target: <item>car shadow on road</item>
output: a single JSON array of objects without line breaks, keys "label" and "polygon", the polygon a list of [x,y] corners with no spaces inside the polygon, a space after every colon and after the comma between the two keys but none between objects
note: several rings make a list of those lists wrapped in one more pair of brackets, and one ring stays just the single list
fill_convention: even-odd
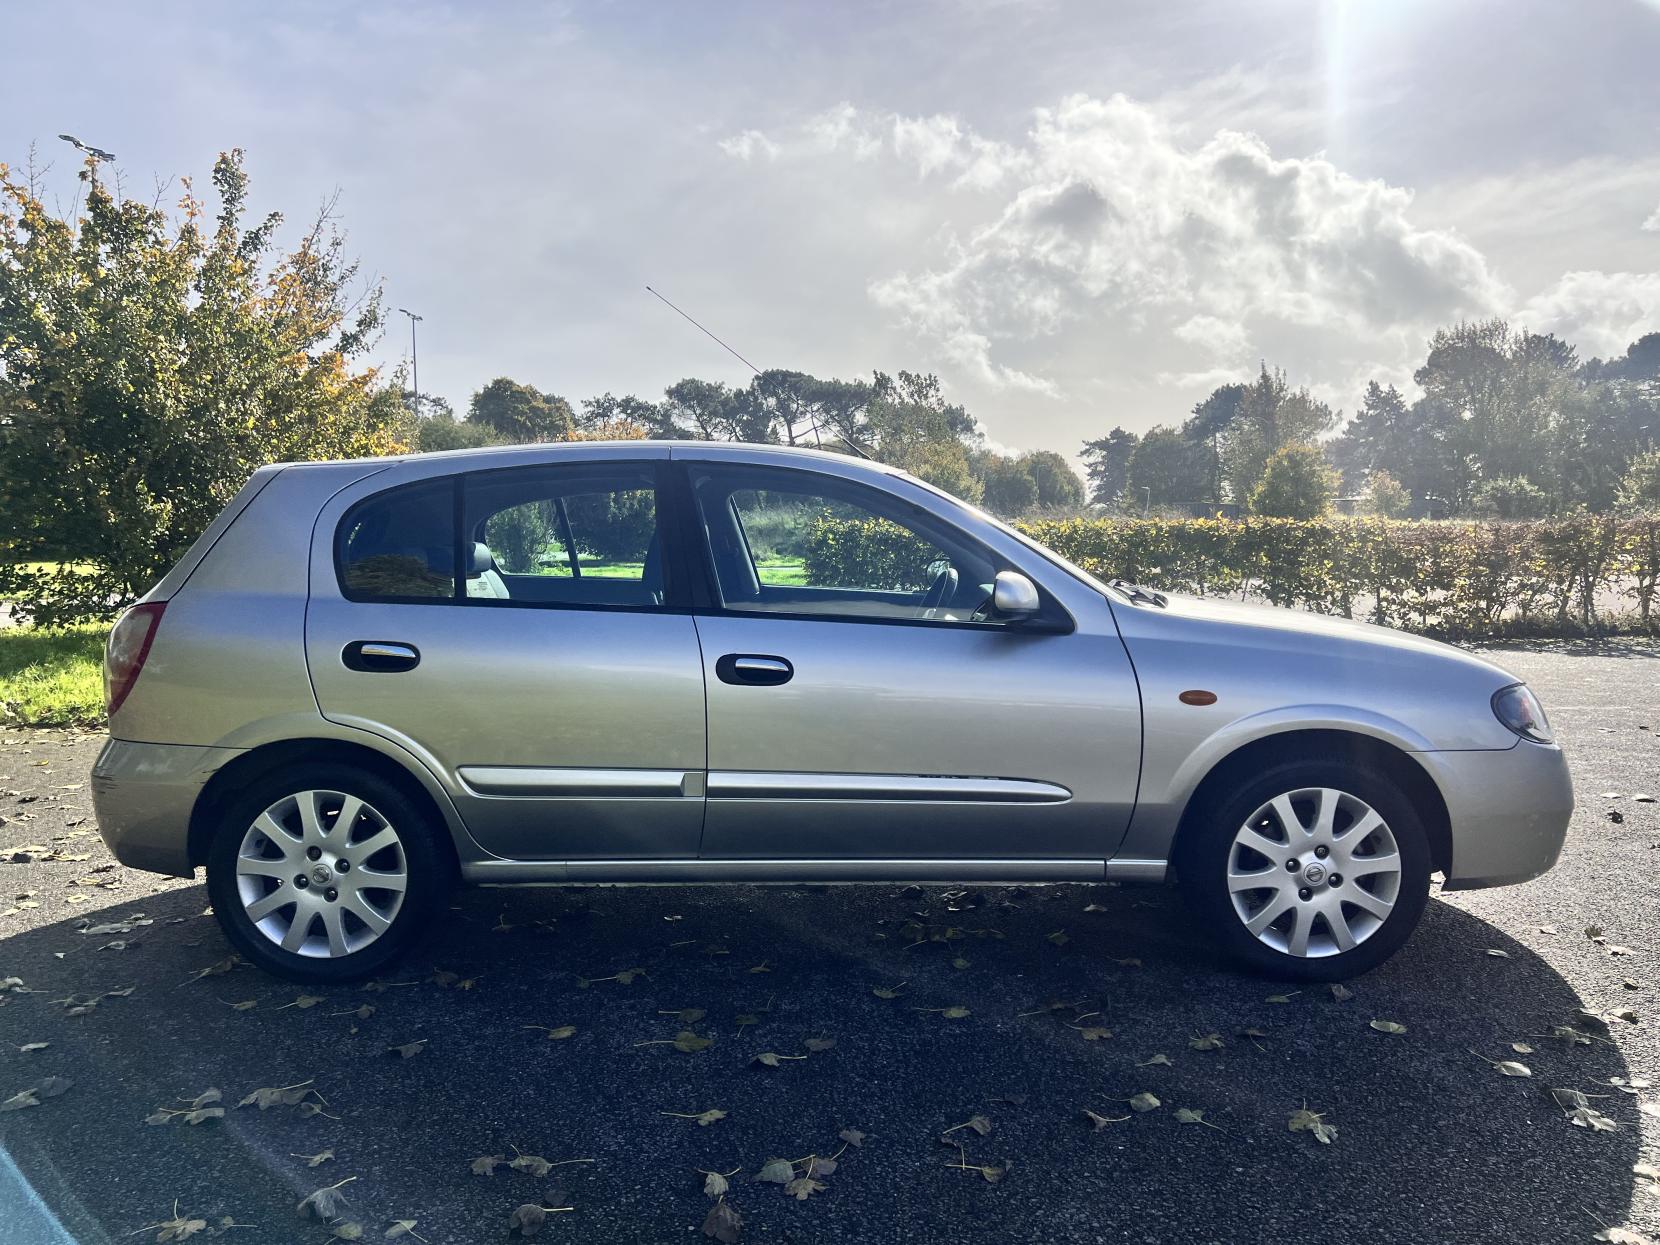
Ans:
[{"label": "car shadow on road", "polygon": [[[0,974],[24,981],[0,1003],[0,1097],[50,1076],[73,1082],[64,1093],[0,1117],[0,1140],[77,1241],[114,1240],[179,1214],[234,1222],[237,1245],[327,1239],[328,1229],[295,1214],[306,1193],[344,1180],[342,1215],[377,1240],[392,1221],[412,1219],[429,1242],[507,1240],[509,1214],[522,1203],[575,1208],[551,1216],[547,1235],[593,1243],[684,1239],[708,1214],[704,1172],[724,1172],[748,1242],[1222,1240],[1580,1240],[1627,1215],[1638,1140],[1635,1100],[1608,1083],[1628,1072],[1570,987],[1534,952],[1452,906],[1435,901],[1410,946],[1339,999],[1325,986],[1297,989],[1243,976],[1218,963],[1172,893],[1111,887],[677,887],[465,892],[405,968],[373,984],[308,991],[232,962],[198,885],[99,910],[0,941]],[[801,1199],[752,1178],[771,1158],[838,1160]],[[1581,1089],[1615,1131],[1574,1127],[1547,1088]],[[180,1110],[209,1088],[223,1092],[224,1118],[145,1124],[159,1109]],[[558,1163],[545,1176],[506,1167],[474,1175],[474,1159],[521,1153]],[[260,1087],[304,1087],[303,1104],[237,1107]],[[1337,1131],[1328,1144],[1288,1123],[1304,1106]],[[1531,1078],[1501,1075],[1505,1059],[1528,1065]],[[1128,1101],[1146,1093],[1161,1105],[1139,1112]]]}]

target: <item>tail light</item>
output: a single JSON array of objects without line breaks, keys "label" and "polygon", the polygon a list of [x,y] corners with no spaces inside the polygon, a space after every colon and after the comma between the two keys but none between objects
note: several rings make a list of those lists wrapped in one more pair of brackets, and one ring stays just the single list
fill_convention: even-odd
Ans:
[{"label": "tail light", "polygon": [[104,667],[104,677],[107,712],[112,717],[130,693],[142,670],[166,606],[165,601],[135,605],[122,614],[112,630],[107,643]]}]

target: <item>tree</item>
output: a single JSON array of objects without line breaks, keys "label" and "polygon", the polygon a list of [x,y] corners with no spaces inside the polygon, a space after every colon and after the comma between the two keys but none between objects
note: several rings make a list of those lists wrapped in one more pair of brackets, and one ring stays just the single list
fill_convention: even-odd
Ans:
[{"label": "tree", "polygon": [[663,405],[631,395],[619,397],[607,392],[601,396],[582,400],[580,413],[576,418],[578,432],[587,439],[634,439],[638,436],[670,439],[676,435]]},{"label": "tree", "polygon": [[1130,461],[1139,443],[1139,437],[1121,427],[1114,427],[1106,437],[1084,443],[1080,457],[1084,460],[1089,487],[1089,500],[1095,504],[1115,506],[1126,487]]},{"label": "tree", "polygon": [[1276,451],[1268,460],[1261,480],[1249,497],[1252,512],[1265,516],[1308,520],[1320,518],[1329,513],[1338,480],[1318,447],[1304,444],[1290,444]]},{"label": "tree", "polygon": [[1619,500],[1621,506],[1628,509],[1653,513],[1660,512],[1660,450],[1646,452],[1633,459],[1621,486]]},{"label": "tree", "polygon": [[1039,493],[1037,484],[1025,463],[1018,459],[993,454],[986,457],[982,473],[982,503],[986,509],[1003,518],[1017,518],[1031,511],[1037,502]]},{"label": "tree", "polygon": [[569,405],[562,397],[499,376],[473,395],[468,420],[491,430],[503,443],[526,444],[569,440],[575,431],[575,417]]},{"label": "tree", "polygon": [[1036,487],[1034,505],[1037,509],[1053,512],[1078,510],[1084,503],[1085,496],[1082,482],[1063,456],[1054,451],[1033,451],[1021,456],[1020,461]]},{"label": "tree", "polygon": [[1282,370],[1269,371],[1263,364],[1257,380],[1247,387],[1237,403],[1237,408],[1220,437],[1219,451],[1224,479],[1235,499],[1248,498],[1263,478],[1269,459],[1284,447],[1297,444],[1310,445],[1337,423],[1339,417],[1328,405],[1312,397],[1306,389],[1292,390]]},{"label": "tree", "polygon": [[1550,501],[1545,492],[1526,477],[1512,476],[1486,480],[1476,487],[1472,496],[1471,509],[1477,516],[1507,520],[1524,520],[1540,518],[1550,512]]},{"label": "tree", "polygon": [[469,420],[458,420],[446,402],[443,410],[434,412],[415,422],[413,433],[416,446],[421,452],[427,452],[473,448],[503,443],[500,437],[488,426]]},{"label": "tree", "polygon": [[1191,440],[1207,448],[1209,459],[1210,502],[1217,504],[1223,500],[1223,469],[1221,445],[1242,412],[1250,388],[1238,383],[1220,386],[1194,408],[1181,431]]},{"label": "tree", "polygon": [[1202,502],[1208,494],[1209,460],[1204,446],[1196,444],[1176,429],[1160,426],[1152,429],[1142,437],[1129,463],[1127,474],[1127,507],[1132,510],[1150,506],[1191,505]]},{"label": "tree", "polygon": [[1367,478],[1367,496],[1366,507],[1368,512],[1383,518],[1394,519],[1404,518],[1410,511],[1412,500],[1405,488],[1386,470],[1379,468],[1372,471]]},{"label": "tree", "polygon": [[739,393],[735,393],[723,383],[686,378],[669,387],[660,408],[662,424],[669,436],[712,441],[719,440],[765,442],[771,440],[768,414]]},{"label": "tree", "polygon": [[970,461],[969,442],[978,438],[978,427],[962,406],[945,402],[938,377],[901,371],[895,378],[878,371],[873,376],[870,399],[861,430],[865,451],[881,461],[907,471],[945,491],[972,503],[981,501],[983,484]]},{"label": "tree", "polygon": [[[148,589],[183,553],[255,469],[274,460],[331,458],[403,451],[407,417],[397,388],[382,385],[374,368],[354,367],[383,322],[379,290],[359,291],[342,236],[325,208],[292,251],[277,247],[278,213],[246,226],[248,184],[240,150],[220,155],[211,172],[218,214],[187,191],[176,213],[112,193],[87,162],[84,213],[74,220],[51,215],[31,185],[0,165],[0,541],[14,563],[0,570],[0,597],[17,601],[22,613],[40,623],[106,617]],[[36,560],[88,563],[92,569],[31,570],[16,564]]]}]

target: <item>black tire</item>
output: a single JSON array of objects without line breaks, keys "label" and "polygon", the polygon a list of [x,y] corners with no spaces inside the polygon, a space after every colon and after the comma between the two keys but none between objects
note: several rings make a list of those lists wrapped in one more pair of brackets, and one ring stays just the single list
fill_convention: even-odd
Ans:
[{"label": "black tire", "polygon": [[[453,884],[453,865],[440,836],[448,832],[425,807],[411,800],[398,786],[372,772],[337,763],[311,763],[277,771],[255,780],[227,806],[208,847],[207,884],[214,912],[227,938],[244,960],[286,980],[319,985],[348,982],[372,976],[405,954],[437,921]],[[359,798],[394,828],[401,848],[407,881],[402,900],[385,930],[359,949],[334,957],[309,956],[286,950],[260,930],[247,913],[239,891],[237,861],[245,836],[257,817],[286,796],[308,791],[338,792]]]},{"label": "black tire", "polygon": [[[1311,758],[1280,761],[1259,772],[1246,773],[1194,809],[1178,846],[1176,861],[1178,882],[1190,907],[1230,958],[1254,973],[1288,981],[1333,981],[1351,978],[1382,964],[1406,942],[1420,920],[1428,897],[1431,863],[1427,832],[1411,800],[1385,772],[1356,759]],[[1351,949],[1317,957],[1300,957],[1261,940],[1247,928],[1228,888],[1228,869],[1236,835],[1255,811],[1280,795],[1311,788],[1328,788],[1354,796],[1375,810],[1393,835],[1400,860],[1400,879],[1392,911]],[[1329,934],[1330,925],[1314,925]]]}]

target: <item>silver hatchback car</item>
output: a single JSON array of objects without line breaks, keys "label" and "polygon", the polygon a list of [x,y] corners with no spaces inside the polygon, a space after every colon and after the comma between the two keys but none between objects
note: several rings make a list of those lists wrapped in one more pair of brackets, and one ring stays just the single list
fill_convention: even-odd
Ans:
[{"label": "silver hatchback car", "polygon": [[1003,524],[905,474],[850,457],[762,446],[629,441],[266,467],[258,471],[178,565],[112,631],[106,665],[111,734],[92,775],[102,836],[123,864],[184,877],[205,865],[213,907],[238,952],[278,975],[319,983],[377,972],[434,921],[453,883],[1178,880],[1205,926],[1245,966],[1286,978],[1335,979],[1370,969],[1403,945],[1421,915],[1435,870],[1450,889],[1524,882],[1555,863],[1573,804],[1567,764],[1528,688],[1489,662],[1431,640],[1327,617],[1105,584]]}]

